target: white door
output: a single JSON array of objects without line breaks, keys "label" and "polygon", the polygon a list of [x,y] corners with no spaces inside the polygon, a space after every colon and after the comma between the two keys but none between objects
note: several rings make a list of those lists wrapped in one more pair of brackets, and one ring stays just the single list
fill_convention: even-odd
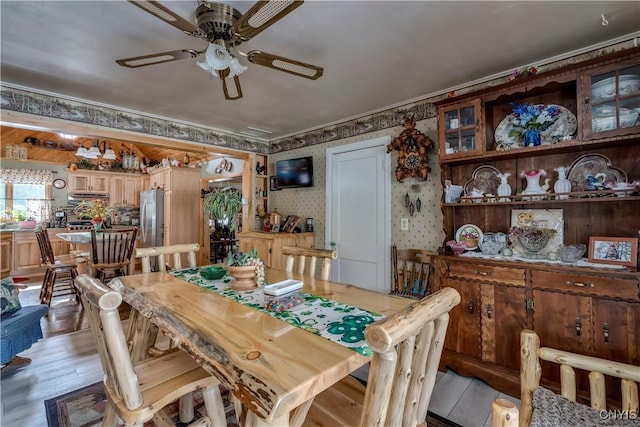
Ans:
[{"label": "white door", "polygon": [[390,188],[389,157],[386,152],[386,145],[390,143],[390,137],[383,137],[347,145],[327,149],[326,158],[326,231],[325,240],[328,246],[330,242],[335,242],[339,257],[332,265],[332,280],[382,292],[390,292]]}]

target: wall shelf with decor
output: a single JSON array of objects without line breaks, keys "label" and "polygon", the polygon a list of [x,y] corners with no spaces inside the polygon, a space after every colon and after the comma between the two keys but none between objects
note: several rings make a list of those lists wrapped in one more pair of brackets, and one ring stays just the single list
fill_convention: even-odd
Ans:
[{"label": "wall shelf with decor", "polygon": [[253,225],[252,231],[263,231],[263,222],[264,218],[260,218],[260,220],[255,220],[255,216],[258,215],[258,209],[261,209],[266,215],[268,212],[269,173],[268,164],[268,156],[256,154],[254,157],[253,172],[255,177],[253,190],[254,192],[254,206],[252,212],[254,220],[251,222]]},{"label": "wall shelf with decor", "polygon": [[[519,333],[524,328],[534,329],[541,338],[541,345],[638,365],[640,356],[629,344],[640,339],[636,325],[640,320],[640,276],[636,251],[631,261],[614,266],[589,264],[584,258],[574,264],[556,260],[560,244],[582,244],[588,247],[593,236],[607,236],[614,240],[630,237],[636,247],[640,233],[640,127],[640,48],[634,48],[438,102],[438,124],[439,160],[445,192],[441,203],[445,241],[460,240],[460,230],[472,225],[482,231],[481,236],[509,232],[522,215],[536,219],[522,224],[556,229],[555,241],[538,254],[542,259],[522,259],[515,236],[511,237],[514,256],[480,254],[470,246],[460,257],[445,251],[436,261],[435,289],[446,286],[457,288],[462,296],[462,303],[452,312],[441,364],[463,374],[482,378],[498,390],[517,396],[519,377]],[[535,132],[530,132],[531,144],[525,145],[526,132],[535,130],[535,125],[523,126],[528,119],[540,120],[540,145],[536,145]],[[543,382],[555,385],[558,378],[543,365]],[[578,376],[580,390],[588,389],[588,380]],[[550,227],[543,216],[560,218]],[[606,396],[619,397],[609,383]]]}]

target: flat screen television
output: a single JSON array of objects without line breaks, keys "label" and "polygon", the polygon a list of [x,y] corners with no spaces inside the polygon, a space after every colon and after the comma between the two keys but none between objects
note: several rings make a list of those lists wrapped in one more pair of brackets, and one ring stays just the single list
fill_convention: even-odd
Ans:
[{"label": "flat screen television", "polygon": [[307,157],[277,161],[275,165],[276,173],[276,180],[278,189],[309,187],[313,187],[313,157]]}]

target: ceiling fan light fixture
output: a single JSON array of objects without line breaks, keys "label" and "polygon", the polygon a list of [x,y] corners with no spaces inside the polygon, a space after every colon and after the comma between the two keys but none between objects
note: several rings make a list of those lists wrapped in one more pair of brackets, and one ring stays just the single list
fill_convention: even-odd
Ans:
[{"label": "ceiling fan light fixture", "polygon": [[243,65],[239,62],[237,58],[233,57],[235,58],[232,58],[229,66],[230,73],[228,77],[228,78],[232,78],[233,77],[241,74],[248,69],[248,67]]},{"label": "ceiling fan light fixture", "polygon": [[211,43],[208,47],[205,56],[206,63],[212,68],[216,70],[222,70],[230,67],[231,61],[231,55],[225,47],[219,44]]}]

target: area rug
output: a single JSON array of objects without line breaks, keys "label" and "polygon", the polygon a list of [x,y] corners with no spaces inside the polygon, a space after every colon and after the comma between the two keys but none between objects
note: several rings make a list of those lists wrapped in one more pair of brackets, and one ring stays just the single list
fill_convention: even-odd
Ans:
[{"label": "area rug", "polygon": [[[46,414],[49,427],[99,427],[101,423],[107,402],[106,396],[102,382],[99,382],[45,401]],[[229,394],[227,390],[221,387],[228,427],[238,427],[233,406],[228,398]],[[427,427],[463,427],[438,415],[429,412],[427,416]],[[179,422],[178,404],[174,403],[164,408],[165,412],[177,426],[184,426],[188,425]],[[201,392],[194,392],[195,402],[195,418],[199,418],[206,414]],[[155,427],[154,423],[150,421],[145,423],[144,427]]]},{"label": "area rug", "polygon": [[[48,427],[100,427],[107,402],[106,394],[102,382],[99,382],[44,401],[47,416]],[[227,390],[221,387],[222,396],[225,407],[228,427],[238,427],[232,403],[228,398],[229,394]],[[194,394],[194,413],[196,420],[207,414],[201,392],[197,390]],[[178,426],[187,426],[187,424],[179,422],[178,402],[176,402],[164,408],[165,414]],[[143,427],[154,427],[155,423],[151,421],[145,423]]]}]

